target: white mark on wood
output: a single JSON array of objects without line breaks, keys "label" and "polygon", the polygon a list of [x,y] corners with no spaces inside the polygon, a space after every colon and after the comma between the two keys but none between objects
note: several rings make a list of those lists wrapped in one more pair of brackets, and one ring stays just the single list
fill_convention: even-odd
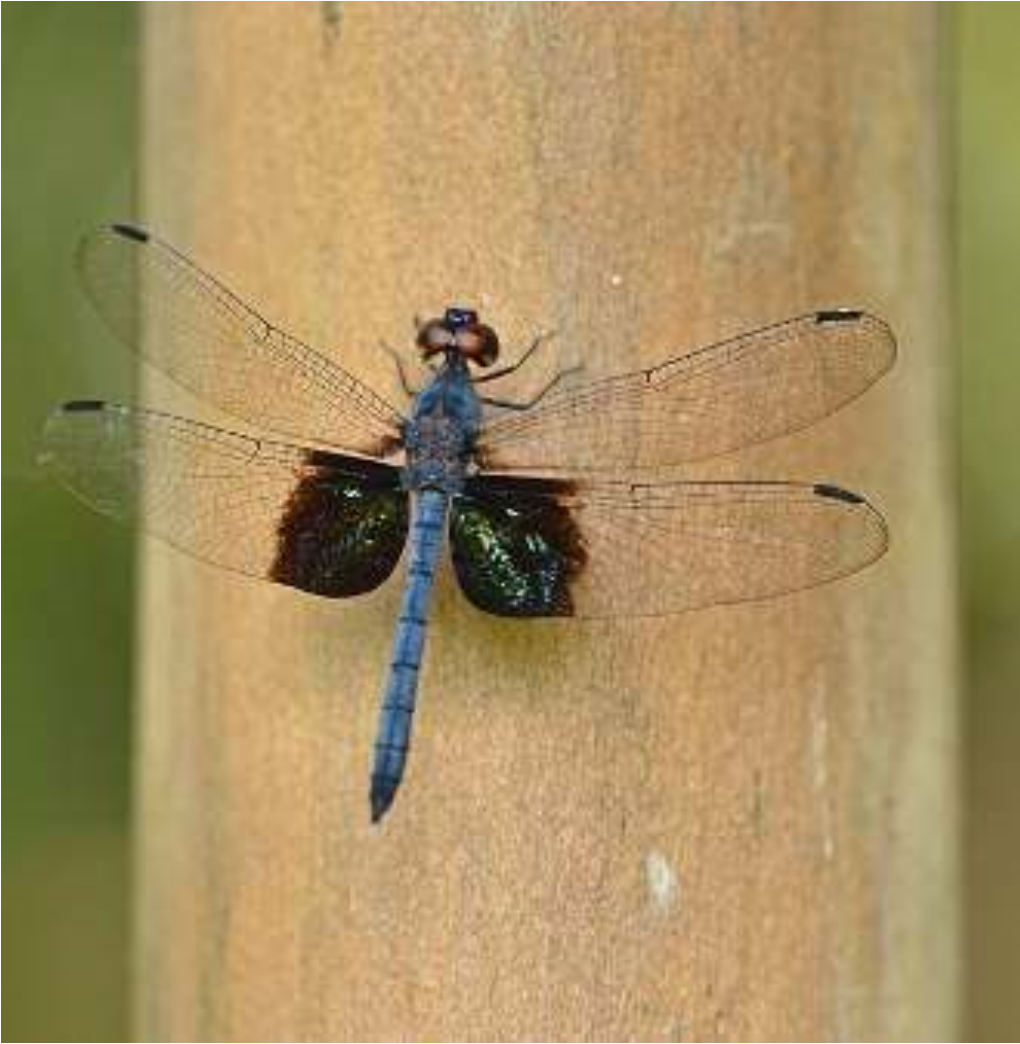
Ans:
[{"label": "white mark on wood", "polygon": [[816,705],[812,728],[811,751],[812,782],[815,790],[824,791],[828,780],[827,751],[828,747],[828,721],[823,702],[821,698]]},{"label": "white mark on wood", "polygon": [[679,902],[680,888],[678,877],[666,856],[657,850],[653,850],[645,857],[645,873],[651,904],[656,913],[663,916],[670,915],[677,907]]},{"label": "white mark on wood", "polygon": [[827,862],[833,859],[835,848],[829,774],[829,728],[828,709],[826,704],[824,679],[817,686],[817,695],[813,705],[810,753],[812,786],[818,794],[821,805],[822,853]]}]

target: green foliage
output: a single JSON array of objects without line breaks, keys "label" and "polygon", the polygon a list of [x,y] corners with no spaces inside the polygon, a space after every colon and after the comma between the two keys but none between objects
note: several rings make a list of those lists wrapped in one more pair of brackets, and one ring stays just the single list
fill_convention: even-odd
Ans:
[{"label": "green foliage", "polygon": [[102,217],[128,214],[136,145],[135,4],[10,4],[3,9],[4,169],[3,535],[6,558],[3,576],[5,719],[4,892],[8,914],[3,930],[9,959],[4,981],[5,1035],[12,1040],[122,1040],[126,1039],[126,895],[131,579],[131,537],[77,507],[35,474],[34,445],[49,406],[58,399],[81,393],[126,394],[132,379],[128,358],[110,347],[76,293],[70,256],[78,234]]},{"label": "green foliage", "polygon": [[964,711],[967,910],[968,1040],[1007,1040],[1016,1037],[1020,1016],[1016,987],[1016,954],[1020,948],[1020,907],[1015,896],[1020,847],[1016,826],[1020,758],[1020,489],[1016,459],[1020,441],[1020,339],[1016,304],[1020,282],[1020,77],[1017,73],[1017,45],[1020,40],[1020,9],[1015,4],[956,4],[959,30],[958,184],[961,359],[962,485],[962,559],[967,671]]}]

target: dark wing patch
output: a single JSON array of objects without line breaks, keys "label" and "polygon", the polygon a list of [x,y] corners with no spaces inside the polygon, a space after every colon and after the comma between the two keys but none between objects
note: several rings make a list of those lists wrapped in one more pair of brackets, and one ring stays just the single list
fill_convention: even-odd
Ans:
[{"label": "dark wing patch", "polygon": [[96,309],[115,335],[152,365],[216,407],[259,428],[356,452],[384,456],[394,451],[400,443],[401,416],[391,405],[331,359],[272,325],[219,281],[193,264],[177,250],[143,230],[126,224],[101,227],[82,240],[77,259],[81,282]]},{"label": "dark wing patch", "polygon": [[845,309],[812,313],[679,356],[656,367],[596,381],[549,395],[532,409],[500,417],[485,425],[477,443],[477,462],[487,470],[563,474],[589,471],[626,474],[704,460],[801,429],[825,417],[860,395],[894,364],[896,349],[892,331],[883,321],[862,311]]},{"label": "dark wing patch", "polygon": [[408,494],[390,484],[374,484],[370,477],[356,477],[322,464],[313,466],[299,482],[288,500],[278,530],[278,552],[269,575],[272,580],[327,597],[351,597],[373,590],[392,574],[402,552],[408,528]]},{"label": "dark wing patch", "polygon": [[370,590],[386,579],[398,560],[407,530],[407,502],[398,469],[385,463],[255,438],[163,413],[104,402],[68,402],[50,416],[44,435],[39,462],[75,495],[95,509],[121,521],[132,521],[180,550],[219,567],[289,585],[324,597],[345,597]]},{"label": "dark wing patch", "polygon": [[479,475],[468,480],[463,494],[454,498],[450,527],[453,565],[460,585],[468,599],[479,609],[499,616],[520,617],[572,616],[574,612],[572,586],[586,564],[586,553],[566,499],[573,487],[563,481]]}]

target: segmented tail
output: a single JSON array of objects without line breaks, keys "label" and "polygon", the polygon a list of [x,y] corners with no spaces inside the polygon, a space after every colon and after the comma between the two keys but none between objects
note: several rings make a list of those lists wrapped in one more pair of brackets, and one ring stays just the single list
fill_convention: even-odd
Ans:
[{"label": "segmented tail", "polygon": [[409,564],[394,643],[389,676],[380,713],[370,793],[372,822],[378,822],[390,807],[404,774],[410,741],[427,620],[427,614],[439,554],[444,542],[448,502],[446,494],[435,490],[424,490],[416,499],[409,537]]}]

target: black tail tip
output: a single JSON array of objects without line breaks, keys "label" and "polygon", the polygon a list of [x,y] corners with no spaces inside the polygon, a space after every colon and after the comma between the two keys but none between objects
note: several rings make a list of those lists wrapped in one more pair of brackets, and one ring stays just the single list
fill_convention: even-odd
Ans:
[{"label": "black tail tip", "polygon": [[373,824],[378,823],[383,817],[392,805],[399,782],[387,776],[373,776],[370,794],[371,820]]}]

